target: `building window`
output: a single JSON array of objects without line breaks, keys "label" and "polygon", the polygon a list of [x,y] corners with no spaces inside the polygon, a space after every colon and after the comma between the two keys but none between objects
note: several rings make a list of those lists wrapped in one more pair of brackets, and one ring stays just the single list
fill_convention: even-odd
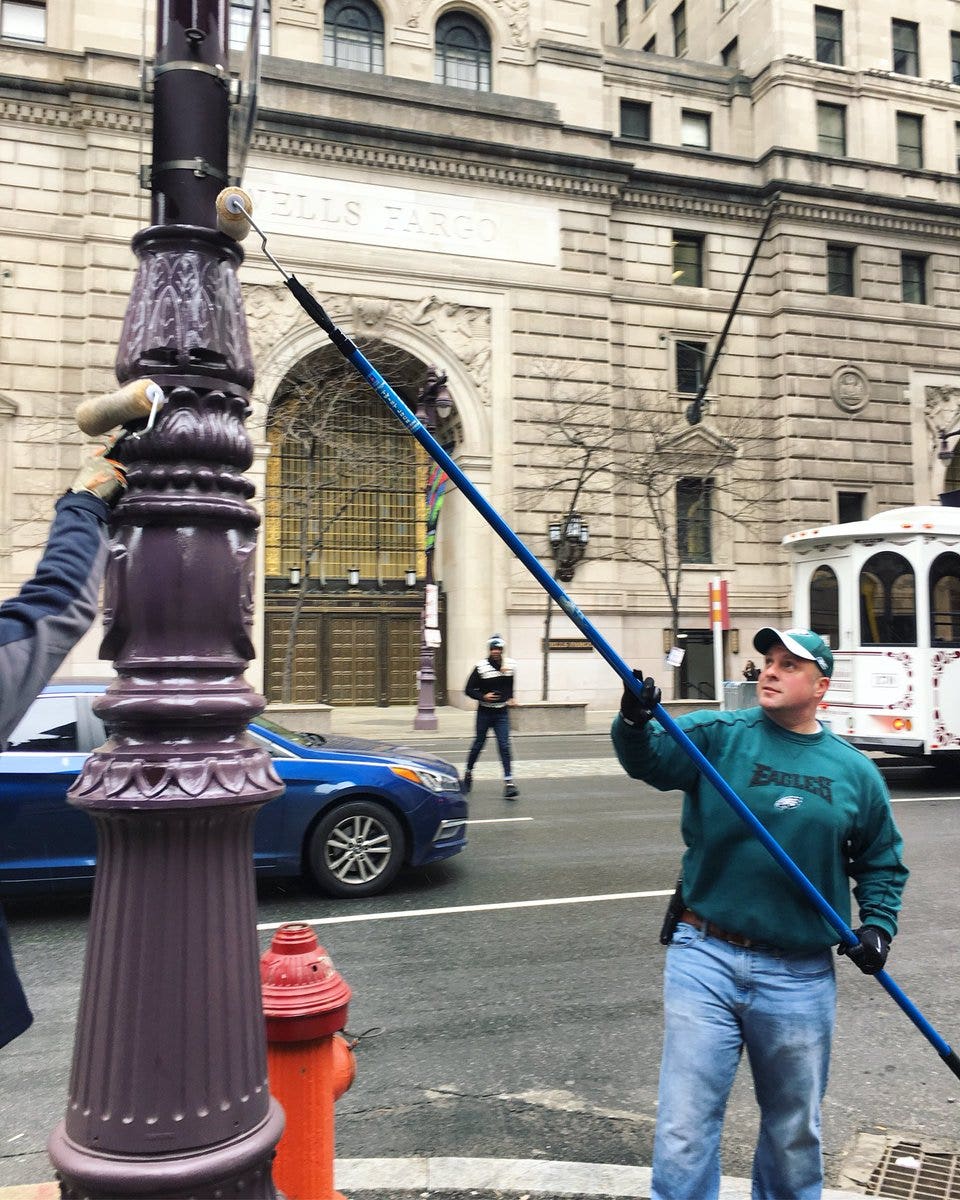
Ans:
[{"label": "building window", "polygon": [[491,43],[486,29],[477,19],[464,12],[446,12],[436,23],[435,82],[476,91],[489,92],[491,87]]},{"label": "building window", "polygon": [[643,47],[643,52],[648,53],[656,53],[656,37],[655,35],[647,41]]},{"label": "building window", "polygon": [[363,396],[350,377],[321,350],[303,361],[282,383],[268,416],[267,435],[271,447],[265,489],[265,559],[267,579],[287,581],[291,568],[301,569],[313,583],[345,586],[351,568],[358,567],[362,579],[390,588],[401,588],[406,569],[412,565],[421,576],[424,539],[423,501],[426,475],[419,449],[376,399]]},{"label": "building window", "polygon": [[922,127],[923,123],[922,115],[898,112],[896,118],[897,146],[897,162],[900,167],[918,169],[923,167]]},{"label": "building window", "polygon": [[369,0],[327,0],[324,10],[324,65],[380,74],[384,73],[384,29],[381,11]]},{"label": "building window", "polygon": [[951,31],[950,38],[951,70],[951,81],[955,84],[960,84],[960,33]]},{"label": "building window", "polygon": [[827,244],[827,294],[838,296],[855,296],[855,251],[853,247],[835,244]]},{"label": "building window", "polygon": [[[233,53],[241,54],[246,50],[253,13],[253,0],[231,0],[229,14],[228,49]],[[270,0],[262,0],[260,19],[259,50],[261,54],[269,54],[271,50],[271,25]]]},{"label": "building window", "polygon": [[622,100],[620,102],[620,128],[621,136],[649,142],[651,138],[651,104],[644,102]]},{"label": "building window", "polygon": [[725,46],[721,52],[721,60],[723,65],[728,67],[735,68],[739,67],[739,54],[738,39],[734,38]]},{"label": "building window", "polygon": [[655,0],[643,0],[643,9],[644,13],[650,10]]},{"label": "building window", "polygon": [[683,563],[708,563],[712,561],[712,504],[713,482],[710,478],[685,477],[678,480],[676,487],[677,533],[677,546],[679,559]]},{"label": "building window", "polygon": [[672,16],[674,51],[675,57],[681,57],[685,55],[687,50],[687,31],[685,2],[681,2],[673,11]]},{"label": "building window", "polygon": [[704,239],[702,235],[674,231],[673,240],[673,268],[672,279],[675,284],[696,287],[703,287],[703,261]]},{"label": "building window", "polygon": [[710,150],[711,146],[710,115],[683,109],[681,116],[681,141],[684,146]]},{"label": "building window", "polygon": [[616,7],[616,15],[618,43],[622,44],[626,41],[629,29],[628,6],[628,0],[617,0]]},{"label": "building window", "polygon": [[815,57],[818,62],[839,66],[843,64],[843,45],[842,41],[843,25],[843,14],[840,10],[817,6],[815,10]]},{"label": "building window", "polygon": [[0,0],[0,36],[27,42],[44,43],[46,38],[46,3],[35,3],[28,0]]},{"label": "building window", "polygon": [[866,514],[865,509],[866,494],[862,492],[839,491],[837,495],[837,501],[838,523],[846,523],[863,520]]},{"label": "building window", "polygon": [[675,359],[676,389],[680,394],[697,395],[702,385],[705,374],[708,348],[707,343],[701,341],[677,340],[675,344]]},{"label": "building window", "polygon": [[927,304],[927,288],[926,281],[928,260],[926,255],[901,252],[901,276],[902,300],[907,303],[922,304]]},{"label": "building window", "polygon": [[957,173],[960,174],[960,122],[955,122],[955,146],[956,168]]},{"label": "building window", "polygon": [[817,123],[818,151],[822,154],[837,157],[845,157],[847,152],[846,137],[846,110],[844,106],[817,102]]},{"label": "building window", "polygon": [[893,61],[892,70],[896,73],[912,76],[919,76],[919,45],[918,25],[914,22],[899,20],[892,20]]}]

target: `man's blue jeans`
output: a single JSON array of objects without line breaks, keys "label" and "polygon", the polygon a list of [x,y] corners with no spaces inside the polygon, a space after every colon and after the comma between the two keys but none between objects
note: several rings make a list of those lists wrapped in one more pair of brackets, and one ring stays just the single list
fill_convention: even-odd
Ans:
[{"label": "man's blue jeans", "polygon": [[505,779],[511,778],[511,759],[509,739],[510,727],[508,708],[487,708],[482,706],[478,707],[476,721],[476,736],[468,754],[467,769],[472,771],[492,727],[495,734]]},{"label": "man's blue jeans", "polygon": [[667,951],[664,979],[665,1026],[652,1176],[652,1200],[716,1200],[720,1182],[719,1146],[725,1107],[742,1051],[746,1047],[761,1115],[752,1179],[752,1200],[819,1200],[822,1190],[822,1161],[820,1141],[820,1104],[826,1088],[834,1022],[836,986],[830,950],[807,954],[739,948],[681,922]]}]

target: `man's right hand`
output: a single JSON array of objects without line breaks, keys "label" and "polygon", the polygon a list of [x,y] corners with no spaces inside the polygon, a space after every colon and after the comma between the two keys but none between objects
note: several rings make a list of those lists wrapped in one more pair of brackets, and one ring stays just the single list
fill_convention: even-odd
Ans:
[{"label": "man's right hand", "polygon": [[620,707],[620,715],[626,723],[640,729],[653,718],[653,708],[661,703],[661,691],[651,677],[644,678],[642,671],[634,668],[633,675],[641,684],[641,693],[639,697],[625,685]]},{"label": "man's right hand", "polygon": [[98,497],[112,507],[126,486],[126,477],[122,463],[107,456],[117,438],[110,438],[106,444],[86,457],[68,490],[75,492],[86,491]]}]

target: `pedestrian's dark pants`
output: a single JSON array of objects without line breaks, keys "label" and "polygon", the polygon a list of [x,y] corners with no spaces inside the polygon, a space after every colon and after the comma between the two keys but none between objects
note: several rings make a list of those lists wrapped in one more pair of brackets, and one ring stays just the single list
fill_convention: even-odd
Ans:
[{"label": "pedestrian's dark pants", "polygon": [[511,779],[511,760],[509,739],[510,729],[508,708],[487,708],[480,706],[477,711],[476,736],[468,754],[467,770],[471,772],[485,744],[488,733],[492,727],[495,735],[505,778]]},{"label": "pedestrian's dark pants", "polygon": [[15,968],[6,925],[2,909],[0,907],[0,1048],[25,1031],[30,1025],[33,1019]]}]

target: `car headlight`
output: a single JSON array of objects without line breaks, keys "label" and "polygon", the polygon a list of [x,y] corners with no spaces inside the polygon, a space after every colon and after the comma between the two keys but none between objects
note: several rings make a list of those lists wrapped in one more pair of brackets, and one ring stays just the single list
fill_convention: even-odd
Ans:
[{"label": "car headlight", "polygon": [[422,786],[435,793],[460,790],[459,780],[456,776],[443,772],[431,770],[422,767],[402,766],[390,766],[392,773]]}]

